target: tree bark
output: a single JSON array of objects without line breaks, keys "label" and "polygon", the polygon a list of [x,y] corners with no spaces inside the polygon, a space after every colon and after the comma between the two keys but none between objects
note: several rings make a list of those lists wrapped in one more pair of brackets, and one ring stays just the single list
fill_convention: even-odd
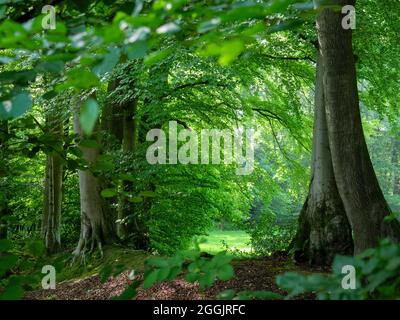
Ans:
[{"label": "tree bark", "polygon": [[[119,105],[109,99],[108,98],[102,114],[101,123],[101,130],[110,134],[115,138],[116,138],[119,143],[121,143],[123,138],[123,127],[120,125],[123,121],[123,112]],[[119,81],[117,80],[109,81],[107,91],[109,95],[112,92],[118,87]]]},{"label": "tree bark", "polygon": [[400,195],[400,184],[399,163],[400,143],[400,132],[398,132],[396,136],[393,138],[392,147],[392,157],[393,187],[393,195]]},{"label": "tree bark", "polygon": [[[346,30],[342,28],[342,12],[325,7],[317,17],[317,28],[319,44],[324,66],[324,91],[329,140],[333,167],[337,187],[353,231],[355,255],[368,248],[376,246],[381,238],[389,237],[394,241],[400,239],[400,225],[396,220],[385,221],[384,217],[390,214],[390,210],[381,190],[371,162],[362,128],[357,87],[355,62],[352,47],[352,29]],[[332,0],[331,3],[338,6],[355,5],[355,0]]]},{"label": "tree bark", "polygon": [[315,91],[315,102],[312,157],[311,178],[309,194],[300,214],[298,230],[293,245],[295,259],[298,261],[307,261],[311,264],[316,265],[330,265],[333,259],[336,254],[352,254],[353,250],[353,244],[350,226],[346,216],[345,209],[337,189],[333,171],[326,121],[324,101],[323,76],[324,71],[322,61],[322,57],[318,54],[317,63],[317,69]]},{"label": "tree bark", "polygon": [[58,252],[61,248],[60,229],[62,198],[63,165],[61,157],[57,154],[52,155],[48,155],[46,160],[44,198],[44,208],[42,222],[42,237],[47,253],[51,254]]},{"label": "tree bark", "polygon": [[[101,190],[101,179],[93,175],[90,169],[78,171],[79,177],[80,198],[81,206],[81,229],[79,242],[74,252],[75,256],[80,256],[83,258],[86,251],[93,251],[97,246],[101,253],[103,245],[114,241],[116,237],[112,216],[110,216],[103,199],[100,194]],[[81,147],[83,157],[90,165],[95,163],[100,152],[100,148],[89,148]],[[76,134],[83,139],[84,136],[79,121],[79,111],[76,109],[74,117],[74,129]],[[96,135],[96,128],[93,134]]]},{"label": "tree bark", "polygon": [[[137,100],[127,103],[123,107],[123,120],[122,151],[127,156],[133,156],[137,143],[138,130],[137,109]],[[128,238],[133,229],[131,226],[134,221],[130,221],[136,218],[134,216],[134,205],[127,200],[126,197],[120,197],[119,202],[118,218],[119,222],[117,226],[117,232],[119,237],[123,239]],[[123,191],[128,191],[132,189],[132,182],[125,181],[121,183]],[[130,220],[129,215],[134,218]]]}]

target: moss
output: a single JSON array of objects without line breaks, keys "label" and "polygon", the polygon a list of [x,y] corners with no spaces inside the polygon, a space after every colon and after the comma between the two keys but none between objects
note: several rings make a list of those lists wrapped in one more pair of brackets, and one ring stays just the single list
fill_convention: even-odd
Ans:
[{"label": "moss", "polygon": [[144,269],[144,262],[148,255],[145,251],[137,250],[128,247],[116,246],[106,246],[103,248],[104,254],[102,258],[98,252],[86,256],[85,264],[81,264],[77,263],[71,264],[71,253],[63,253],[51,256],[46,263],[53,265],[58,266],[57,281],[60,282],[68,280],[80,280],[97,274],[106,266],[110,265],[114,267],[121,266],[123,265],[126,269],[133,269],[140,272]]}]

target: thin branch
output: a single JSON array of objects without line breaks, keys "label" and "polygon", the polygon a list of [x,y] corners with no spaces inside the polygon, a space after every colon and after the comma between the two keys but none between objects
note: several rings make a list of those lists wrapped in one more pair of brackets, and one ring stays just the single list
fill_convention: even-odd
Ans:
[{"label": "thin branch", "polygon": [[267,54],[261,54],[261,56],[271,59],[288,60],[295,61],[299,61],[306,60],[310,61],[314,63],[316,63],[316,62],[313,58],[308,56],[298,57],[279,56],[275,56]]}]

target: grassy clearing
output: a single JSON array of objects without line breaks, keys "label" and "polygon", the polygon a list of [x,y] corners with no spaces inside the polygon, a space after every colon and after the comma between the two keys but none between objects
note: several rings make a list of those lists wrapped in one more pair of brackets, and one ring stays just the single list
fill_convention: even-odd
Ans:
[{"label": "grassy clearing", "polygon": [[220,230],[214,230],[209,232],[208,236],[204,237],[206,241],[205,243],[201,243],[200,247],[202,251],[212,254],[215,254],[221,251],[225,250],[234,251],[238,251],[246,253],[251,253],[252,249],[250,243],[250,236],[246,232],[239,230],[226,230],[228,231]]}]

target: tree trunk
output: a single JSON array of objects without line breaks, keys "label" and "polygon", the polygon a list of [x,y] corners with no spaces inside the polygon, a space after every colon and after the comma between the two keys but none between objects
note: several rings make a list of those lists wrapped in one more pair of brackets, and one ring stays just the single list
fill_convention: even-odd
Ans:
[{"label": "tree trunk", "polygon": [[323,77],[323,70],[322,57],[318,54],[317,63],[317,68],[315,92],[315,103],[313,137],[312,166],[312,171],[309,194],[300,214],[298,230],[293,244],[294,248],[295,258],[298,262],[307,260],[310,264],[323,265],[330,265],[333,259],[336,254],[352,254],[353,248],[351,229],[347,219],[344,207],[336,186],[333,170],[329,145],[324,102]]},{"label": "tree trunk", "polygon": [[[78,171],[79,177],[80,198],[81,206],[81,229],[79,242],[74,252],[75,256],[80,256],[84,259],[84,255],[87,250],[93,251],[97,246],[102,254],[102,246],[115,240],[115,230],[113,220],[106,208],[104,201],[100,194],[101,190],[101,179],[93,175],[90,169]],[[81,147],[83,157],[90,165],[95,163],[100,152],[99,148],[89,148]],[[83,133],[79,121],[79,113],[77,109],[74,116],[74,129],[76,134],[83,138]],[[95,131],[92,135],[96,135]]]},{"label": "tree trunk", "polygon": [[45,179],[44,198],[44,208],[42,222],[42,238],[44,242],[47,253],[51,254],[59,251],[61,247],[60,230],[61,209],[62,203],[62,190],[63,168],[62,160],[60,156],[56,154],[52,155],[48,155],[46,161],[46,166],[45,171],[46,175]]},{"label": "tree trunk", "polygon": [[[357,87],[355,62],[352,47],[352,29],[346,30],[342,28],[342,20],[343,16],[340,11],[335,11],[330,8],[324,8],[317,18],[318,39],[324,66],[324,87],[325,103],[330,147],[335,178],[337,187],[353,231],[355,253],[357,254],[366,249],[377,245],[379,240],[388,236],[397,241],[400,237],[400,224],[396,221],[384,221],[385,216],[390,215],[390,210],[381,190],[370,159],[362,128]],[[342,6],[346,4],[355,5],[355,0],[333,0],[332,4]]]},{"label": "tree trunk", "polygon": [[[108,99],[104,107],[101,120],[101,130],[110,134],[120,143],[122,142],[123,134],[123,127],[120,125],[123,121],[123,113],[119,105],[114,102],[110,99]],[[119,82],[118,80],[113,80],[108,83],[107,93],[109,94],[113,92],[118,86]]]},{"label": "tree trunk", "polygon": [[137,142],[137,120],[136,116],[137,110],[137,100],[134,101],[124,106],[123,125],[123,142],[122,147],[123,151],[127,153],[131,153],[135,151]]},{"label": "tree trunk", "polygon": [[[122,149],[123,153],[127,156],[132,156],[135,151],[137,143],[138,128],[137,123],[137,100],[134,101],[123,106],[123,130]],[[129,216],[133,216],[134,205],[128,201],[127,201],[126,197],[120,197],[119,202],[118,218],[119,222],[117,226],[117,233],[120,238],[126,239],[133,230],[132,230],[131,226],[134,221],[130,221]],[[132,183],[128,181],[124,181],[122,184],[123,191],[128,191],[132,189]]]},{"label": "tree trunk", "polygon": [[400,195],[400,181],[399,166],[399,162],[400,142],[400,132],[398,132],[396,136],[393,139],[392,153],[392,157],[393,187],[393,195]]}]

